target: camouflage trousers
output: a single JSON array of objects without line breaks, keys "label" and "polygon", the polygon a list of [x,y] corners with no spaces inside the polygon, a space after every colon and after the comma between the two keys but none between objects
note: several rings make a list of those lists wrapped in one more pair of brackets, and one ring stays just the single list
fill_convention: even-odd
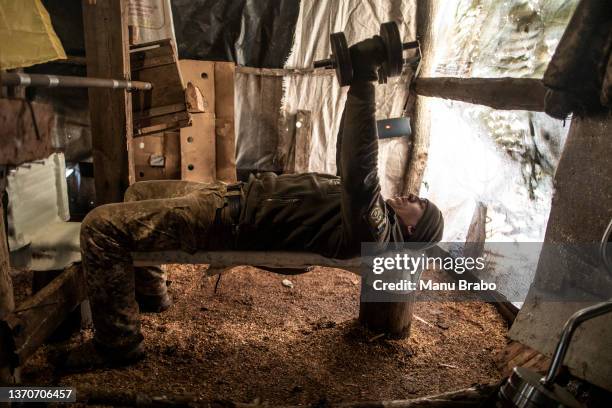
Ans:
[{"label": "camouflage trousers", "polygon": [[134,267],[131,253],[166,250],[181,250],[192,253],[198,250],[232,249],[234,245],[233,225],[226,197],[229,193],[225,184],[208,184],[174,180],[138,182],[127,189],[124,202],[100,206],[91,211],[83,221],[81,228],[81,250],[95,330],[94,340],[103,347],[118,350],[128,350],[138,345],[143,339],[140,328],[139,310],[135,294],[162,297],[166,295],[166,275],[159,267]]}]

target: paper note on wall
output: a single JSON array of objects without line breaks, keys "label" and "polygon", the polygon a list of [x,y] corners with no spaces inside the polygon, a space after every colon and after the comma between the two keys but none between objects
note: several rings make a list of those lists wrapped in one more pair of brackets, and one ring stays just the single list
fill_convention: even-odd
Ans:
[{"label": "paper note on wall", "polygon": [[62,45],[53,28],[49,15],[40,0],[0,0],[0,44],[0,70],[11,69],[25,67],[58,59],[66,59],[66,55]]},{"label": "paper note on wall", "polygon": [[133,42],[135,44],[150,42],[170,38],[176,45],[172,19],[172,13],[169,0],[129,0],[129,24],[132,28]]}]

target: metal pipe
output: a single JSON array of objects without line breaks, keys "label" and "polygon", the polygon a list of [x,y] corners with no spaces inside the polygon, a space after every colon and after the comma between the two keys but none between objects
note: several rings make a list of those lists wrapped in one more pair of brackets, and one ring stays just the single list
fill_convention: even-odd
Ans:
[{"label": "metal pipe", "polygon": [[324,68],[333,67],[333,62],[331,58],[327,58],[329,59],[317,60],[319,61],[314,61],[314,65],[313,63],[314,68]]},{"label": "metal pipe", "polygon": [[410,42],[402,43],[402,49],[405,50],[409,49],[418,48],[420,45],[419,41],[414,41]]},{"label": "metal pipe", "polygon": [[101,78],[84,77],[55,75],[37,74],[13,73],[0,73],[0,84],[5,85],[19,86],[50,87],[68,87],[91,88],[106,88],[136,90],[151,90],[154,86],[148,82],[121,80]]},{"label": "metal pipe", "polygon": [[559,342],[557,345],[552,361],[546,376],[541,378],[541,383],[547,387],[552,387],[556,378],[558,372],[563,362],[566,353],[569,347],[570,342],[575,331],[583,322],[610,312],[612,312],[612,298],[610,300],[579,310],[566,322]]}]

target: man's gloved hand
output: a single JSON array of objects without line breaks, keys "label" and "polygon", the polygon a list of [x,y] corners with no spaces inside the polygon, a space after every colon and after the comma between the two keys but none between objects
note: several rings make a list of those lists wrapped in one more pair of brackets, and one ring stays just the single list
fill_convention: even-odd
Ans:
[{"label": "man's gloved hand", "polygon": [[381,37],[377,35],[373,37],[354,44],[349,49],[353,70],[353,81],[376,81],[378,77],[377,71],[380,66],[386,57],[386,49]]}]

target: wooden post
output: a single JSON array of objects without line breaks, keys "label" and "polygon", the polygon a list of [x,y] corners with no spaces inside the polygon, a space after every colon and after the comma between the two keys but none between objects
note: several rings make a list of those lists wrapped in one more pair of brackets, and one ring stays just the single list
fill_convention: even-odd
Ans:
[{"label": "wooden post", "polygon": [[[0,321],[7,316],[15,309],[12,281],[9,272],[9,255],[5,231],[4,212],[2,197],[4,193],[4,167],[0,166],[0,201]],[[2,325],[0,325],[0,385],[15,383],[8,354],[9,348],[7,345],[9,333],[3,331]]]},{"label": "wooden post", "polygon": [[[360,304],[359,320],[362,325],[373,331],[387,333],[388,336],[395,338],[404,338],[409,336],[414,304],[414,292],[406,302],[369,302]],[[422,98],[417,98],[414,112],[412,116],[413,142],[408,153],[408,164],[404,177],[403,194],[412,193],[418,194],[427,162],[427,153],[429,145],[429,113],[423,103]],[[417,37],[421,38],[422,51],[425,58],[421,70],[428,73],[430,62],[426,56],[432,54],[429,48],[431,43],[431,20],[434,14],[434,5],[433,0],[417,0],[416,23]],[[362,279],[362,292],[366,290],[364,280]]]},{"label": "wooden post", "polygon": [[[419,194],[421,185],[427,162],[430,134],[430,114],[424,102],[423,98],[417,97],[413,115],[412,116],[413,142],[409,152],[408,165],[404,176],[403,191],[404,194],[412,193]],[[435,9],[433,0],[417,0],[416,25],[417,37],[420,38],[423,59],[421,69],[421,75],[427,75],[432,69],[433,59],[430,57],[433,55],[432,32],[433,20]]]},{"label": "wooden post", "polygon": [[[114,89],[98,89],[90,88],[89,95],[96,196],[97,204],[101,204],[122,201],[124,192],[129,185],[128,154],[128,142],[133,136],[131,95],[124,90]],[[88,76],[119,79],[130,79],[130,69],[128,31],[128,0],[83,0],[83,17]]]},{"label": "wooden post", "polygon": [[[359,322],[368,329],[374,332],[386,333],[388,337],[399,339],[409,337],[416,292],[414,292],[408,295],[408,300],[404,302],[378,302],[360,303],[359,318]],[[366,284],[362,278],[361,289],[363,291]]]}]

